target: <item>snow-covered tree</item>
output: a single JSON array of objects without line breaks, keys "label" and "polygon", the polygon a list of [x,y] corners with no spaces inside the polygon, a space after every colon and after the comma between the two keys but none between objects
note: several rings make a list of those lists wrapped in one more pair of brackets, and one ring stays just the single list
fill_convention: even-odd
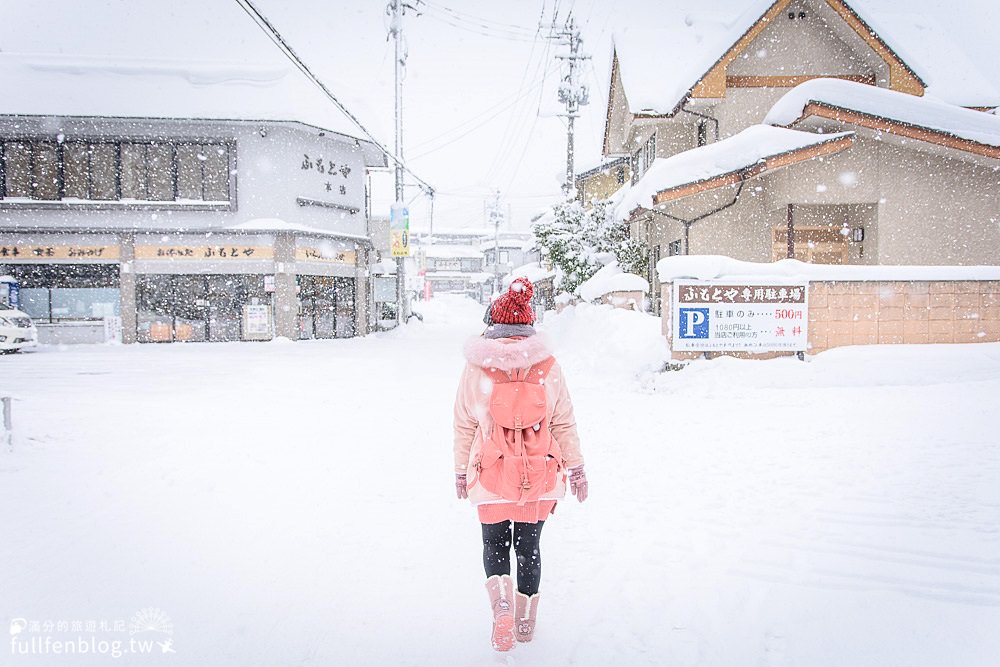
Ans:
[{"label": "snow-covered tree", "polygon": [[617,260],[624,271],[641,275],[645,273],[646,257],[644,247],[630,238],[627,224],[614,219],[610,202],[598,199],[589,210],[576,201],[563,202],[553,206],[553,216],[548,216],[533,227],[537,247],[557,270],[556,288],[573,294],[578,286],[592,276],[603,266],[613,260]]}]

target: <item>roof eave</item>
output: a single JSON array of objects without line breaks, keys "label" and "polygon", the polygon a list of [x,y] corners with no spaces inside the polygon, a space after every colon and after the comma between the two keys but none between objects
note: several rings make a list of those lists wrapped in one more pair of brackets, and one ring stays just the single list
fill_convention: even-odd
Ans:
[{"label": "roof eave", "polygon": [[816,100],[810,100],[804,105],[802,113],[791,125],[795,125],[809,117],[817,117],[858,126],[877,131],[881,131],[990,158],[1000,159],[1000,147],[960,137],[952,133],[874,114],[859,111]]},{"label": "roof eave", "polygon": [[737,184],[741,182],[781,168],[820,157],[838,153],[854,145],[854,133],[826,141],[768,156],[756,163],[728,172],[659,191],[653,197],[653,206],[667,203],[708,191]]}]

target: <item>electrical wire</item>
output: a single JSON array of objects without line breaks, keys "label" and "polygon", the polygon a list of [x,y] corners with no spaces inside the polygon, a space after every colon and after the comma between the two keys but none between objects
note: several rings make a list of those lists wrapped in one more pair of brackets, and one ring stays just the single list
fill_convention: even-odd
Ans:
[{"label": "electrical wire", "polygon": [[426,7],[433,8],[453,15],[457,18],[464,20],[473,21],[484,26],[489,25],[500,26],[505,29],[511,29],[524,32],[531,34],[537,33],[537,29],[530,28],[514,24],[510,24],[486,19],[441,5],[435,3],[428,0],[420,0],[420,4]]},{"label": "electrical wire", "polygon": [[235,0],[265,33],[312,83],[317,86],[334,105],[352,121],[371,142],[387,157],[430,191],[434,191],[433,187],[409,169],[399,156],[382,145],[364,126],[307,66],[272,24],[257,8],[251,0]]},{"label": "electrical wire", "polygon": [[[506,105],[499,108],[493,113],[488,116],[480,118],[475,118],[460,125],[437,138],[441,138],[448,135],[458,127],[464,126],[471,122],[476,122],[469,129],[451,138],[446,142],[425,151],[409,156],[412,161],[434,153],[450,145],[467,136],[517,104],[524,98],[529,96],[541,87],[544,81],[544,79],[523,92],[520,92],[511,102]],[[419,146],[426,145],[436,140],[432,139],[417,145]]]},{"label": "electrical wire", "polygon": [[483,26],[459,22],[451,18],[447,15],[429,12],[425,12],[423,15],[433,20],[443,23],[452,27],[485,37],[510,41],[531,42],[536,38],[533,35],[525,33],[514,33],[506,31],[501,31],[485,28]]}]

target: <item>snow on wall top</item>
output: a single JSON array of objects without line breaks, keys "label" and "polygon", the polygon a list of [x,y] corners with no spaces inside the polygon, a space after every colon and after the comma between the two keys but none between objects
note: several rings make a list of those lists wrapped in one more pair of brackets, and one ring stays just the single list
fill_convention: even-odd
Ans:
[{"label": "snow on wall top", "polygon": [[607,294],[620,291],[625,292],[634,291],[645,292],[649,290],[649,282],[640,276],[623,272],[617,262],[613,261],[600,269],[590,278],[579,285],[576,291],[581,298],[589,302],[598,299]]},{"label": "snow on wall top", "polygon": [[995,115],[962,108],[927,96],[919,97],[849,81],[830,79],[816,79],[801,84],[782,97],[772,108],[764,119],[765,123],[776,125],[790,125],[801,117],[805,106],[811,101],[818,102],[942,132],[965,139],[993,146],[1000,146],[1000,119]]},{"label": "snow on wall top", "polygon": [[513,282],[516,278],[523,277],[534,283],[555,277],[556,273],[554,269],[547,269],[539,262],[532,262],[515,268],[503,277],[502,282],[506,286]]},{"label": "snow on wall top", "polygon": [[370,237],[364,235],[348,234],[335,231],[320,229],[299,223],[286,221],[278,218],[257,218],[223,227],[228,230],[247,232],[286,232],[291,231],[304,233],[312,235],[337,237],[344,239],[352,239],[371,243]]},{"label": "snow on wall top", "polygon": [[643,176],[623,197],[615,212],[617,219],[625,220],[636,207],[649,208],[653,207],[653,197],[661,191],[723,175],[749,167],[769,157],[851,136],[851,132],[820,134],[764,125],[754,125],[729,138],[701,147],[691,149],[667,158],[657,158]]},{"label": "snow on wall top", "polygon": [[1000,280],[1000,266],[946,266],[838,265],[808,264],[794,259],[784,259],[771,263],[759,263],[737,260],[726,256],[712,255],[679,255],[661,259],[656,266],[660,282],[670,282],[677,279],[689,279],[704,280],[740,278],[754,280],[767,279],[824,281],[923,280]]},{"label": "snow on wall top", "polygon": [[[0,113],[8,115],[210,119],[217,120],[246,120],[297,121],[353,137],[363,137],[362,132],[300,73],[282,66],[213,61],[120,58],[77,55],[0,53],[0,78],[4,83],[4,93],[0,105]],[[353,111],[365,106],[358,100],[343,100]],[[363,121],[371,132],[378,129],[366,124],[375,114],[364,114]]]}]

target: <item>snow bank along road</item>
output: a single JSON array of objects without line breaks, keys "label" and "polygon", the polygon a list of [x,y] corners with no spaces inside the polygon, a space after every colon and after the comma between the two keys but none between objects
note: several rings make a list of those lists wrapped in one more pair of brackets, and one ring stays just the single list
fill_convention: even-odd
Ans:
[{"label": "snow bank along road", "polygon": [[[160,664],[207,665],[624,665],[989,666],[1000,660],[1000,441],[993,409],[1000,392],[1000,345],[836,349],[801,362],[698,361],[682,372],[656,373],[665,355],[656,318],[589,306],[548,315],[542,327],[554,340],[575,400],[592,490],[587,504],[562,503],[545,527],[543,593],[536,641],[500,659],[490,650],[477,527],[472,510],[453,498],[450,419],[464,336],[478,333],[482,308],[468,301],[437,298],[423,307],[425,322],[364,339],[291,343],[73,347],[0,358],[0,393],[14,393],[14,449],[0,451],[0,622],[11,627],[10,645],[0,645],[0,665]],[[88,654],[44,654],[44,638],[88,644]],[[111,657],[112,643],[145,654]]]}]

